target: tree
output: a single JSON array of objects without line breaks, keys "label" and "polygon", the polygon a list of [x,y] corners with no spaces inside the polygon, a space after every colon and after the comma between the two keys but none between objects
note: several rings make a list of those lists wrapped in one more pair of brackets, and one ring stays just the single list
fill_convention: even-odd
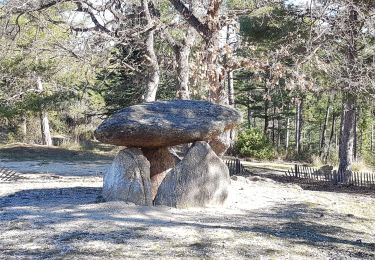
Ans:
[{"label": "tree", "polygon": [[250,66],[254,66],[253,61],[249,59],[244,60],[234,56],[229,60],[222,57],[225,56],[226,37],[221,37],[221,33],[228,29],[228,24],[233,23],[233,20],[236,20],[237,15],[250,13],[269,3],[267,1],[263,1],[261,5],[257,5],[251,1],[249,5],[251,8],[239,11],[234,9],[226,10],[223,0],[209,0],[205,7],[205,15],[201,17],[187,6],[182,0],[169,0],[174,7],[194,29],[195,29],[205,42],[205,53],[206,77],[209,90],[208,99],[216,103],[228,103],[228,95],[225,89],[224,83],[229,70],[229,72],[242,67]]},{"label": "tree", "polygon": [[[290,143],[291,117],[296,114],[295,126],[297,129],[294,136],[296,141],[297,151],[300,152],[301,143],[302,129],[301,124],[303,113],[303,109],[295,109],[300,113],[295,113],[291,108],[294,99],[297,108],[300,108],[297,101],[301,100],[306,90],[310,84],[295,68],[295,64],[303,48],[307,30],[305,22],[296,18],[293,12],[281,5],[273,5],[273,6],[259,10],[253,14],[246,16],[240,17],[241,27],[241,36],[244,43],[239,50],[239,55],[246,57],[250,57],[260,65],[251,69],[245,68],[241,72],[248,70],[252,72],[247,76],[238,72],[235,75],[237,90],[237,102],[247,106],[248,114],[253,118],[262,120],[263,130],[274,143],[277,146],[281,147],[283,137],[286,148],[289,148]],[[245,86],[240,83],[246,76],[251,83]],[[245,96],[241,96],[241,92],[245,92]]]},{"label": "tree", "polygon": [[344,1],[331,1],[321,4],[317,4],[311,8],[309,16],[312,21],[312,36],[309,41],[307,47],[314,58],[313,66],[329,77],[333,87],[342,92],[342,105],[339,154],[340,159],[339,172],[344,172],[351,168],[354,155],[356,109],[358,97],[363,93],[373,93],[374,51],[367,46],[375,40],[370,32],[374,29],[374,1],[356,1],[346,0]]},{"label": "tree", "polygon": [[[139,62],[147,65],[147,87],[144,94],[144,101],[154,101],[160,80],[160,71],[156,53],[154,48],[155,44],[155,33],[157,30],[157,21],[158,11],[152,1],[142,0],[139,6],[137,1],[129,1],[125,2],[115,1],[102,2],[86,0],[65,0],[57,1],[53,0],[41,1],[32,1],[25,5],[21,2],[17,0],[9,0],[4,7],[6,13],[16,15],[20,17],[27,14],[38,13],[36,17],[41,18],[53,24],[66,27],[77,34],[77,44],[85,48],[76,48],[77,45],[59,46],[67,51],[74,57],[95,63],[96,66],[103,66],[108,59],[108,55],[114,46],[119,45],[126,47],[131,51],[135,46],[137,51],[141,45],[144,50],[144,55]],[[122,64],[133,70],[137,68],[127,63],[125,58],[122,62]],[[48,14],[53,10],[57,15],[52,17]],[[94,53],[96,56],[93,60],[89,53]],[[105,56],[100,59],[98,54]]]},{"label": "tree", "polygon": [[[0,102],[3,108],[0,113],[8,118],[18,118],[20,128],[22,135],[21,140],[25,142],[25,137],[27,133],[27,126],[28,116],[34,114],[38,114],[40,119],[41,139],[41,143],[47,145],[52,145],[49,115],[50,112],[58,110],[61,105],[68,100],[78,98],[75,92],[79,85],[84,85],[88,81],[90,77],[88,68],[83,63],[79,64],[64,52],[56,49],[56,45],[60,44],[65,41],[69,41],[70,35],[66,31],[55,25],[42,20],[36,21],[33,17],[26,14],[21,17],[17,16],[10,17],[9,21],[3,29],[7,29],[0,39],[4,43],[0,66]],[[50,11],[49,16],[53,17],[55,14]],[[86,74],[86,78],[81,76]]]},{"label": "tree", "polygon": [[160,79],[160,71],[158,62],[154,47],[155,43],[155,23],[149,8],[150,2],[153,7],[153,3],[148,0],[142,0],[143,13],[145,17],[146,23],[145,41],[146,57],[148,59],[150,68],[149,71],[147,89],[144,100],[147,101],[155,101]]},{"label": "tree", "polygon": [[[40,109],[41,133],[42,135],[42,143],[43,145],[52,146],[52,140],[50,130],[48,115],[48,113],[42,106]],[[43,94],[44,90],[42,80],[40,76],[37,76],[37,88],[39,93]]]}]

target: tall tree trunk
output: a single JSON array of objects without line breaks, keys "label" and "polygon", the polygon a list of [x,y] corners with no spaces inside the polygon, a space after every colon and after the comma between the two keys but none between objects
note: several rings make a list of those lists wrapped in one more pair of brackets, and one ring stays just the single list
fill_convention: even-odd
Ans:
[{"label": "tall tree trunk", "polygon": [[346,92],[343,96],[342,116],[340,129],[341,129],[340,133],[339,156],[340,160],[339,167],[339,172],[345,172],[350,169],[353,161],[354,142],[355,122],[355,118],[356,108],[355,110],[356,103],[356,99],[354,95]]},{"label": "tall tree trunk", "polygon": [[222,0],[211,0],[208,9],[206,19],[207,19],[206,24],[209,29],[210,35],[206,40],[207,62],[207,75],[209,87],[209,98],[212,102],[220,104],[226,104],[228,100],[224,85],[224,81],[226,73],[224,66],[220,62],[220,58],[221,54],[220,49],[220,44],[225,42],[226,40],[221,37],[220,31],[221,27],[220,22],[220,18],[222,6]]},{"label": "tall tree trunk", "polygon": [[302,99],[297,99],[296,104],[296,108],[295,127],[295,136],[296,144],[295,149],[298,154],[301,152],[302,144],[302,133],[303,119],[302,114],[303,116],[303,99],[301,98]]},{"label": "tall tree trunk", "polygon": [[195,36],[192,27],[189,27],[188,31],[187,31],[185,36],[181,45],[176,45],[174,49],[175,49],[176,58],[177,62],[177,70],[179,86],[178,89],[178,97],[181,99],[190,99],[189,79],[190,67],[189,65],[191,48],[193,45],[195,40]]},{"label": "tall tree trunk", "polygon": [[357,161],[358,157],[358,140],[357,125],[357,121],[358,113],[357,108],[355,108],[354,123],[354,133],[353,150],[353,160],[356,161]]},{"label": "tall tree trunk", "polygon": [[264,107],[264,135],[269,135],[269,121],[268,108],[269,110],[268,105],[269,101],[267,100],[265,100]]},{"label": "tall tree trunk", "polygon": [[337,148],[339,145],[338,136],[340,135],[336,132],[338,131],[335,131],[335,147]]},{"label": "tall tree trunk", "polygon": [[233,71],[229,71],[227,72],[228,88],[228,104],[233,107],[235,106],[235,102],[234,87]]},{"label": "tall tree trunk", "polygon": [[24,112],[21,116],[19,126],[19,130],[21,137],[22,142],[25,142],[26,141],[27,131],[27,117],[25,113]]},{"label": "tall tree trunk", "polygon": [[[146,34],[146,38],[145,42],[146,48],[146,58],[149,63],[149,73],[148,77],[147,88],[144,99],[147,102],[151,101],[155,101],[158,88],[160,79],[160,70],[157,57],[155,52],[154,45],[154,39],[155,29],[149,29],[149,30]],[[145,15],[147,22],[147,27],[150,28],[154,27],[154,22],[149,10],[149,0],[142,0],[142,5]]]},{"label": "tall tree trunk", "polygon": [[[357,157],[355,157],[355,160],[359,160],[357,159],[362,157],[363,146],[365,136],[366,138],[366,133],[365,135],[364,129],[361,128],[359,132],[359,135],[357,139],[358,144],[357,145]],[[357,123],[356,125],[358,126]],[[358,114],[357,116],[359,116]],[[358,132],[358,129],[357,130]]]},{"label": "tall tree trunk", "polygon": [[324,162],[327,163],[330,153],[331,147],[333,140],[333,138],[335,133],[336,121],[336,116],[333,112],[332,115],[332,120],[330,136],[328,143],[327,148],[325,152],[324,158]]},{"label": "tall tree trunk", "polygon": [[374,123],[372,123],[371,130],[371,152],[374,152],[375,151],[374,138],[375,136]]},{"label": "tall tree trunk", "polygon": [[269,108],[269,101],[268,99],[269,91],[267,87],[265,88],[265,92],[267,96],[265,100],[264,101],[264,135],[267,135],[269,139],[269,116],[268,112]]},{"label": "tall tree trunk", "polygon": [[286,128],[285,145],[286,150],[288,150],[289,146],[290,132],[290,118],[289,114],[290,110],[290,104],[288,103],[287,113]]},{"label": "tall tree trunk", "polygon": [[221,19],[221,12],[223,1],[221,0],[210,0],[205,18],[203,22],[187,7],[183,1],[179,0],[169,0],[169,1],[191,26],[202,36],[205,41],[207,73],[207,81],[209,89],[209,100],[214,103],[225,104],[228,102],[227,96],[224,85],[225,74],[225,68],[220,62],[221,51],[220,50],[220,43],[222,42],[222,38],[220,32],[222,22]]},{"label": "tall tree trunk", "polygon": [[210,40],[207,44],[207,75],[209,87],[209,98],[213,103],[222,104],[227,103],[227,95],[224,90],[225,90],[224,85],[225,71],[223,66],[219,62],[220,51],[219,49],[220,37],[219,32],[215,32]]},{"label": "tall tree trunk", "polygon": [[321,159],[324,154],[325,147],[326,145],[326,141],[325,136],[326,138],[326,132],[328,125],[329,117],[329,113],[331,106],[332,101],[331,96],[328,101],[327,107],[326,110],[325,117],[321,132],[320,149],[320,153],[319,155]]},{"label": "tall tree trunk", "polygon": [[251,123],[253,116],[253,110],[252,112],[250,108],[251,100],[251,94],[249,90],[247,93],[248,97],[247,98],[247,112],[248,126],[249,130],[252,126],[252,121]]},{"label": "tall tree trunk", "polygon": [[311,131],[308,131],[307,134],[307,140],[308,146],[307,144],[307,149],[310,150],[312,145],[311,135]]},{"label": "tall tree trunk", "polygon": [[[52,141],[51,137],[49,124],[48,113],[42,106],[40,112],[41,131],[42,139],[42,143],[43,145],[52,146]],[[38,75],[37,80],[37,85],[39,93],[42,94],[44,91],[43,85],[40,77]]]},{"label": "tall tree trunk", "polygon": [[281,145],[281,130],[280,117],[278,117],[277,122],[277,148],[279,149]]},{"label": "tall tree trunk", "polygon": [[276,128],[275,123],[276,109],[275,104],[273,104],[273,108],[272,123],[272,142],[275,147],[276,140],[275,137],[276,137],[275,134],[275,130]]},{"label": "tall tree trunk", "polygon": [[250,108],[249,106],[247,110],[248,110],[247,116],[248,114],[247,118],[248,116],[248,127],[249,129],[252,128],[252,121],[253,115],[253,111],[250,110]]},{"label": "tall tree trunk", "polygon": [[[235,103],[234,88],[234,81],[233,74],[234,74],[233,70],[229,70],[227,73],[227,81],[228,99],[228,104],[233,107],[234,107]],[[232,27],[230,23],[227,25],[226,32],[227,30],[226,40],[226,44],[229,46],[231,46],[231,42],[230,41],[233,34]],[[226,64],[228,61],[228,55],[226,54],[224,58]]]},{"label": "tall tree trunk", "polygon": [[[346,55],[349,63],[348,69],[343,73],[347,77],[347,81],[344,86],[341,127],[339,151],[339,158],[340,162],[338,171],[341,173],[351,169],[351,166],[353,161],[355,140],[356,130],[356,98],[354,94],[350,92],[351,86],[351,82],[356,81],[357,73],[357,69],[355,66],[358,55],[357,49],[358,23],[358,14],[352,2],[349,6],[349,16],[347,20],[346,28],[348,29],[348,35],[350,35],[350,39],[347,43],[347,51]],[[345,177],[348,178],[347,174]]]}]

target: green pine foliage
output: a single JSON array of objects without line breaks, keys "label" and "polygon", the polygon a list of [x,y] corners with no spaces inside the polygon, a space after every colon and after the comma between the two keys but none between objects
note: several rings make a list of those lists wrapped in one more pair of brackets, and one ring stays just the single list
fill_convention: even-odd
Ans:
[{"label": "green pine foliage", "polygon": [[[107,113],[110,114],[122,108],[133,105],[138,104],[142,102],[144,93],[146,92],[147,78],[145,75],[147,72],[147,66],[142,61],[144,58],[144,54],[142,49],[134,49],[130,50],[126,47],[117,46],[112,50],[111,59],[108,66],[99,71],[96,77],[96,82],[94,88],[103,98],[105,103]],[[159,87],[157,94],[157,99],[166,100],[175,98],[175,86],[177,86],[177,79],[173,71],[162,66],[161,69],[161,77]],[[129,69],[122,65],[123,61],[136,67],[136,71]]]},{"label": "green pine foliage", "polygon": [[262,132],[257,129],[253,128],[251,129],[247,129],[239,133],[235,146],[236,149],[242,157],[250,157],[258,159],[271,159],[275,157],[275,152],[271,142]]}]

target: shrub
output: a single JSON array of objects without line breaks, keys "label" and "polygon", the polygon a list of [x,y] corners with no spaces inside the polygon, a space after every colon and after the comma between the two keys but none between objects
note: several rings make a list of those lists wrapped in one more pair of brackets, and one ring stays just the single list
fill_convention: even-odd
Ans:
[{"label": "shrub", "polygon": [[367,164],[373,166],[371,167],[375,167],[375,153],[373,152],[368,151],[364,152],[363,156],[364,160]]},{"label": "shrub", "polygon": [[352,171],[359,172],[368,172],[372,171],[371,166],[367,164],[364,160],[360,159],[361,160],[355,161],[352,163]]},{"label": "shrub", "polygon": [[311,160],[311,165],[314,167],[319,168],[323,166],[324,165],[325,165],[324,161],[322,161],[322,159],[317,155],[312,155]]},{"label": "shrub", "polygon": [[338,147],[332,147],[330,151],[330,153],[327,159],[327,163],[331,165],[338,165],[339,163],[339,156]]},{"label": "shrub", "polygon": [[288,152],[285,158],[286,160],[291,161],[296,161],[308,163],[312,163],[313,161],[313,152],[309,150],[301,150],[298,154],[292,147]]},{"label": "shrub", "polygon": [[236,149],[241,156],[248,157],[252,157],[258,159],[270,159],[274,158],[275,154],[274,148],[271,143],[265,135],[260,131],[256,129],[247,129],[247,130],[240,132],[237,138],[235,145]]}]

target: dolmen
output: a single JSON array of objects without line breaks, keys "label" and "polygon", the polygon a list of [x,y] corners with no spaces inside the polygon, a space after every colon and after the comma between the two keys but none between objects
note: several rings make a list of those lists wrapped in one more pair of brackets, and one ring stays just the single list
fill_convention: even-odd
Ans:
[{"label": "dolmen", "polygon": [[[126,147],[117,154],[110,168],[104,177],[103,190],[103,197],[105,201],[119,200],[134,203],[138,205],[162,205],[181,208],[194,207],[202,207],[214,205],[221,205],[227,197],[230,182],[229,171],[225,163],[220,158],[228,147],[226,137],[231,130],[241,123],[241,114],[232,108],[203,101],[181,100],[173,101],[163,101],[149,102],[125,108],[117,112],[103,122],[95,131],[95,136],[100,142]],[[172,151],[172,146],[192,143],[183,158]]]}]

